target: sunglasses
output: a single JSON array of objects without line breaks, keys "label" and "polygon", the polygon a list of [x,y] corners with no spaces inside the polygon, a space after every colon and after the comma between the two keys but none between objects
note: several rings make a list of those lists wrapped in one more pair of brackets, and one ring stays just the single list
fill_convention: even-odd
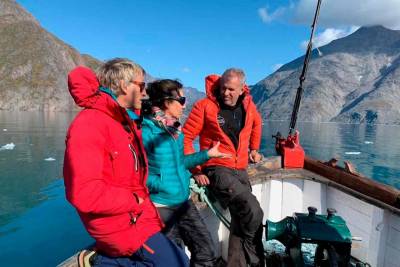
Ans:
[{"label": "sunglasses", "polygon": [[167,97],[163,99],[165,99],[173,100],[177,101],[183,106],[185,105],[186,101],[186,97],[175,97],[177,98],[173,97]]},{"label": "sunglasses", "polygon": [[139,86],[140,90],[141,93],[145,91],[146,85],[146,83],[144,82],[132,81],[130,82],[138,86]]}]

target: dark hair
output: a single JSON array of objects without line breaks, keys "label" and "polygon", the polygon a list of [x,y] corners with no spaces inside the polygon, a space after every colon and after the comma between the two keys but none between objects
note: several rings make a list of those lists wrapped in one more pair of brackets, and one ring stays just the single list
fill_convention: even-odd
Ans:
[{"label": "dark hair", "polygon": [[175,80],[167,79],[162,79],[149,83],[148,83],[146,91],[149,99],[144,102],[142,106],[142,112],[144,115],[151,114],[151,107],[156,106],[163,109],[165,101],[171,101],[167,98],[175,98],[179,97],[179,90],[183,90],[183,85],[179,81]]}]

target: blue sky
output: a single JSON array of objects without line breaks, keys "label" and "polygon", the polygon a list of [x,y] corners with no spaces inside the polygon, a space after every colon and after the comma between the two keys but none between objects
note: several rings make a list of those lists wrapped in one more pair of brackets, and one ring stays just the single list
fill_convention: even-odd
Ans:
[{"label": "blue sky", "polygon": [[[278,1],[258,0],[249,1],[237,0],[226,1],[218,0],[187,1],[181,0],[116,0],[112,1],[94,0],[16,0],[25,8],[36,17],[43,27],[82,53],[87,53],[101,60],[117,57],[127,57],[142,65],[152,76],[163,78],[178,78],[186,85],[203,91],[205,75],[212,73],[219,74],[229,67],[240,67],[246,72],[248,84],[254,84],[273,72],[277,67],[294,59],[304,53],[304,42],[309,38],[311,21],[317,0]],[[400,7],[399,0],[352,0],[350,4],[343,0],[323,0],[321,12],[321,19],[316,38],[316,45],[323,45],[334,39],[342,37],[352,32],[362,25],[375,24],[382,24],[388,27],[397,29],[400,24],[398,20]],[[376,13],[377,8],[381,8],[386,17],[369,15]],[[356,15],[349,15],[350,10]]]}]

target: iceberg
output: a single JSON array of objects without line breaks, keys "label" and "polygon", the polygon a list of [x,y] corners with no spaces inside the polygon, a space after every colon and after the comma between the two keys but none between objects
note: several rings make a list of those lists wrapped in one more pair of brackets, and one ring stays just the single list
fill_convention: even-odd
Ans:
[{"label": "iceberg", "polygon": [[346,155],[357,155],[361,154],[361,152],[353,151],[349,151],[351,152],[345,152]]},{"label": "iceberg", "polygon": [[13,150],[15,146],[15,145],[14,143],[10,143],[5,145],[4,145],[0,147],[0,151],[5,150]]}]

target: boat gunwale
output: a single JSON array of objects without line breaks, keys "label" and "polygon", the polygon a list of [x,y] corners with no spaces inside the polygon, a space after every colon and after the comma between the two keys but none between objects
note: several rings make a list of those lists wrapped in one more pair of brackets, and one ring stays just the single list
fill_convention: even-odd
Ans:
[{"label": "boat gunwale", "polygon": [[[263,163],[256,164],[249,166],[248,170],[250,183],[253,185],[262,183],[269,180],[276,179],[299,179],[308,180],[321,183],[330,186],[368,203],[378,207],[389,211],[399,216],[400,216],[400,209],[366,194],[363,193],[357,190],[341,184],[321,175],[306,169],[286,169],[282,168],[274,169],[267,167]],[[372,180],[369,181],[372,186],[377,185],[381,186],[384,185]]]}]

